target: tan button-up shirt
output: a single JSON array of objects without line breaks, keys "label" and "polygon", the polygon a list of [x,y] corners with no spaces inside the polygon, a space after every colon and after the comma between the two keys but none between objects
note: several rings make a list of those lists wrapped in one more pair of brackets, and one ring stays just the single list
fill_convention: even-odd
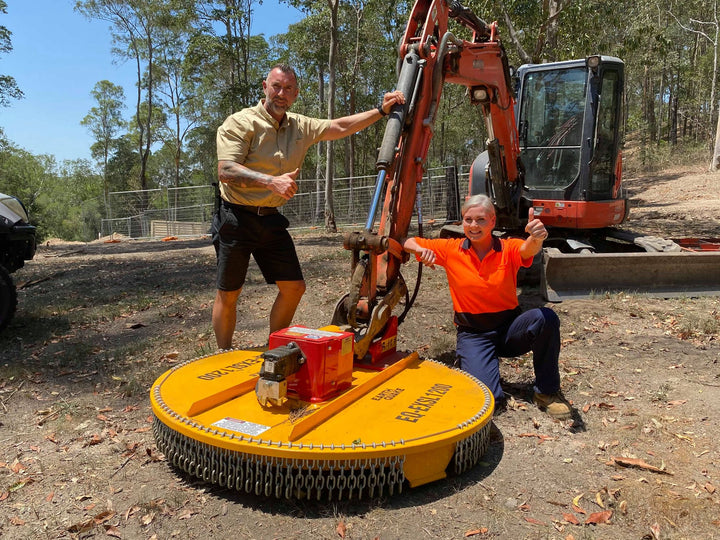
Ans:
[{"label": "tan button-up shirt", "polygon": [[[275,176],[290,172],[300,167],[310,146],[319,141],[330,125],[330,120],[311,118],[298,114],[287,112],[280,125],[267,111],[261,101],[258,105],[244,109],[229,116],[217,130],[217,148],[218,160],[234,161],[257,172]],[[230,203],[257,206],[282,206],[287,200],[265,188],[259,187],[243,188],[227,183],[220,182],[221,197]]]}]

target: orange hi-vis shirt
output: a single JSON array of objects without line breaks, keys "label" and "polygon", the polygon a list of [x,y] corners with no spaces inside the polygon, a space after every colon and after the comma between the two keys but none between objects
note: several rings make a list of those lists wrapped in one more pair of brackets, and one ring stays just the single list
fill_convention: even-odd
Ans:
[{"label": "orange hi-vis shirt", "polygon": [[419,246],[433,250],[436,255],[436,264],[444,268],[447,276],[454,310],[454,323],[461,327],[482,331],[492,330],[515,317],[519,305],[517,295],[517,273],[521,267],[530,267],[533,258],[523,259],[519,251],[524,241],[520,239],[501,239],[494,237],[492,250],[480,261],[467,238],[453,239],[429,239],[416,237],[415,240]]}]

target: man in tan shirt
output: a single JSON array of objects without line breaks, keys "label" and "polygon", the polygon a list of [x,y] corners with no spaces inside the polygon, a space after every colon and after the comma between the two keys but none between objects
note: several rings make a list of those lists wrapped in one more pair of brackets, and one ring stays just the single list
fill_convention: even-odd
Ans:
[{"label": "man in tan shirt", "polygon": [[271,69],[263,83],[264,98],[258,105],[244,109],[228,117],[217,132],[218,173],[222,204],[213,222],[213,238],[218,260],[217,289],[212,318],[217,344],[220,349],[231,348],[236,321],[237,301],[245,280],[250,254],[254,257],[267,283],[276,283],[279,292],[269,314],[270,333],[289,326],[305,289],[305,284],[293,241],[287,230],[289,222],[277,209],[297,193],[296,179],[308,148],[319,141],[337,140],[362,130],[386,115],[395,104],[405,102],[402,92],[396,91],[384,94],[382,105],[371,110],[332,120],[311,118],[287,111],[298,97],[297,77],[293,69],[285,65],[277,65]]}]

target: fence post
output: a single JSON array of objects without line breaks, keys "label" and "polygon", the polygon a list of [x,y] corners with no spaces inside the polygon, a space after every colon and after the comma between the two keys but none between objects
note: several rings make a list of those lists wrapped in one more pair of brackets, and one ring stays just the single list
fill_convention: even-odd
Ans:
[{"label": "fence post", "polygon": [[433,184],[433,180],[430,171],[430,169],[426,169],[426,182],[428,185],[429,211],[428,216],[434,216],[434,201]]},{"label": "fence post", "polygon": [[457,166],[447,166],[446,171],[445,180],[447,188],[447,200],[446,198],[447,211],[446,224],[460,220],[459,187],[458,181]]}]

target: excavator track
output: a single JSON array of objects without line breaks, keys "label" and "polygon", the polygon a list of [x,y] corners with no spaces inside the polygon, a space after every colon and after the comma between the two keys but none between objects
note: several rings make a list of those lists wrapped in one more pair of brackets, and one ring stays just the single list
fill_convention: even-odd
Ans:
[{"label": "excavator track", "polygon": [[548,301],[555,302],[575,298],[583,298],[604,293],[624,292],[642,294],[658,297],[711,296],[720,294],[720,278],[718,272],[720,265],[720,252],[704,252],[700,253],[674,252],[567,254],[551,248],[544,250],[541,287]]},{"label": "excavator track", "polygon": [[566,253],[552,247],[542,250],[541,288],[548,301],[557,302],[567,299],[592,297],[599,294],[621,292],[668,298],[673,297],[712,296],[720,294],[720,278],[717,271],[720,266],[720,243],[715,239],[704,239],[688,238],[672,240],[657,237],[636,235],[631,239],[635,246],[647,250],[643,252],[628,252],[594,253],[590,252]]},{"label": "excavator track", "polygon": [[153,429],[157,445],[171,465],[202,480],[245,493],[265,497],[337,500],[380,497],[400,493],[405,485],[413,487],[444,478],[448,473],[461,474],[477,464],[488,446],[494,399],[486,386],[467,373],[431,360],[423,360],[415,353],[390,359],[383,369],[353,369],[351,388],[319,404],[292,400],[280,407],[262,407],[254,391],[261,363],[259,351],[232,350],[197,359],[176,366],[158,378],[150,392],[154,419]]}]

